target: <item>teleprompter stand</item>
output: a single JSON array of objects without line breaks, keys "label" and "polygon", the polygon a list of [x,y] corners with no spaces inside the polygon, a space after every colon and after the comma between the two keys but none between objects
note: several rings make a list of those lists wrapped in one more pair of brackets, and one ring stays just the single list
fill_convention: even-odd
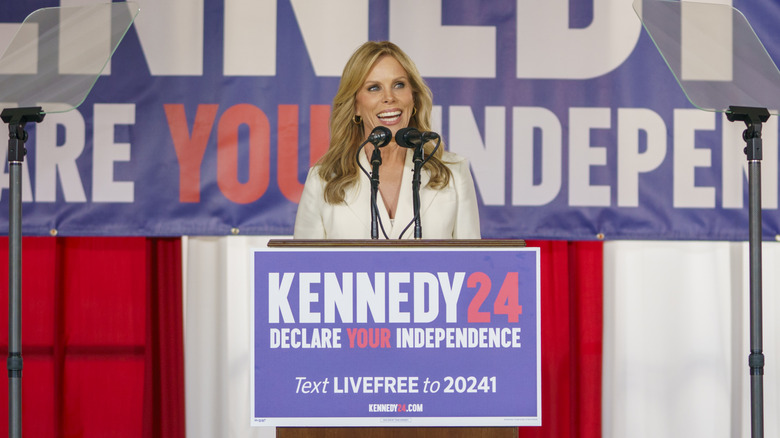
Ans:
[{"label": "teleprompter stand", "polygon": [[26,124],[43,122],[45,114],[69,111],[79,106],[84,100],[137,15],[140,9],[132,2],[95,4],[83,6],[39,9],[26,18],[0,59],[0,102],[11,104],[0,113],[0,119],[9,126],[8,160],[9,174],[9,343],[7,365],[9,380],[9,437],[18,438],[22,437],[22,372],[23,368],[21,328],[22,310],[22,172],[28,136]]},{"label": "teleprompter stand", "polygon": [[41,107],[4,109],[0,116],[9,127],[8,156],[9,178],[9,341],[7,365],[9,381],[9,436],[14,437],[21,436],[21,382],[23,365],[21,351],[21,256],[22,176],[22,165],[26,154],[25,143],[28,137],[25,127],[27,123],[40,123],[44,117]]},{"label": "teleprompter stand", "polygon": [[743,133],[743,138],[746,143],[745,152],[748,164],[749,204],[749,258],[750,282],[749,287],[750,353],[749,357],[751,406],[751,429],[755,437],[763,437],[763,386],[764,362],[762,332],[762,258],[761,175],[762,145],[761,133],[762,123],[768,120],[770,112],[765,108],[730,106],[726,115],[730,122],[743,121],[747,127]]},{"label": "teleprompter stand", "polygon": [[744,122],[746,126],[742,136],[746,144],[744,151],[747,159],[749,211],[749,301],[750,353],[748,359],[750,380],[751,437],[758,438],[764,437],[763,410],[763,380],[764,356],[762,349],[762,223],[761,194],[762,124],[768,120],[771,108],[780,102],[780,72],[742,13],[728,5],[662,0],[634,0],[633,6],[642,23],[690,102],[696,107],[706,111],[723,112],[730,122]]}]

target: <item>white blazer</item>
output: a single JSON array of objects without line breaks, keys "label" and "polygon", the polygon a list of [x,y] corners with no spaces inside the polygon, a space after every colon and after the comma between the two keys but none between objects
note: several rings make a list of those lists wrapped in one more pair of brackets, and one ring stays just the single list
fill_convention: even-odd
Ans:
[{"label": "white blazer", "polygon": [[[324,201],[324,182],[318,174],[319,168],[315,166],[309,171],[297,212],[294,230],[294,239],[371,239],[371,222],[370,207],[371,185],[369,179],[362,172],[358,182],[347,190],[344,203],[335,206]],[[424,167],[421,177],[420,204],[422,235],[423,239],[480,239],[480,228],[476,195],[468,161],[461,156],[445,151],[441,157],[453,174],[447,187],[437,190],[426,187],[430,177]],[[413,169],[413,151],[408,149],[406,157],[395,218],[392,224],[379,192],[377,199],[380,220],[389,239],[398,239],[401,233],[414,218],[412,185]],[[363,167],[370,172],[371,167],[365,154],[360,153],[360,159]],[[404,239],[414,239],[414,223],[403,234]],[[380,227],[379,238],[385,239]]]}]

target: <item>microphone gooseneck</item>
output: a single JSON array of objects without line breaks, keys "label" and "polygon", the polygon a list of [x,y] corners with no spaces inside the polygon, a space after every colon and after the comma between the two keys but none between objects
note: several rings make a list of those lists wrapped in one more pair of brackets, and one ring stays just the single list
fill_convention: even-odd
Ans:
[{"label": "microphone gooseneck", "polygon": [[[379,168],[382,162],[381,155],[379,149],[389,144],[393,137],[392,132],[387,128],[383,126],[378,126],[372,130],[368,137],[359,147],[356,154],[356,160],[359,167],[369,179],[371,183],[371,200],[370,204],[371,226],[371,239],[377,239],[380,226],[383,234],[388,237],[378,216],[377,196],[379,183]],[[370,159],[372,170],[370,174],[366,171],[360,163],[360,155],[363,148],[368,142],[375,146]]]},{"label": "microphone gooseneck", "polygon": [[[375,127],[358,150],[356,158],[358,165],[371,182],[370,210],[371,216],[371,239],[377,239],[380,226],[387,239],[387,237],[378,214],[377,196],[379,183],[379,168],[383,162],[378,148],[386,146],[393,138],[392,132],[384,126]],[[438,133],[430,131],[422,132],[413,127],[405,127],[397,131],[395,135],[395,141],[401,147],[415,150],[413,160],[414,164],[412,185],[413,191],[413,203],[414,217],[408,226],[400,233],[401,239],[410,225],[414,224],[414,236],[417,240],[422,238],[422,231],[420,213],[420,192],[422,167],[431,156],[425,157],[424,146],[428,141],[439,140],[431,153],[435,153],[439,146],[441,138]],[[362,147],[369,143],[374,144],[374,150],[369,161],[372,167],[371,174],[360,165],[359,155]]]}]

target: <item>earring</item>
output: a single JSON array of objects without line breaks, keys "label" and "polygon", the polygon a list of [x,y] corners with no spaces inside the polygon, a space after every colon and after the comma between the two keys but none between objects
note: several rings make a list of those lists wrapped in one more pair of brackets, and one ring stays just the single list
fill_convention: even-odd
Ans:
[{"label": "earring", "polygon": [[359,125],[362,123],[362,117],[358,115],[354,115],[352,120],[354,124]]},{"label": "earring", "polygon": [[412,117],[413,117],[417,114],[417,110],[416,107],[413,107]]}]

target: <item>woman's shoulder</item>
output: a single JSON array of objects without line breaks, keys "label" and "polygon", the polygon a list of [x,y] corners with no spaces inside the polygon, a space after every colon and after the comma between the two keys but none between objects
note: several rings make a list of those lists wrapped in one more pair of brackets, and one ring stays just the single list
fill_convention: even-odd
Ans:
[{"label": "woman's shoulder", "polygon": [[315,165],[309,168],[308,174],[306,180],[306,185],[321,187],[324,186],[325,182],[321,176],[321,167],[319,164],[315,164]]},{"label": "woman's shoulder", "polygon": [[315,177],[321,179],[321,173],[323,168],[321,163],[317,163],[310,167],[308,173],[310,178],[311,177]]}]

